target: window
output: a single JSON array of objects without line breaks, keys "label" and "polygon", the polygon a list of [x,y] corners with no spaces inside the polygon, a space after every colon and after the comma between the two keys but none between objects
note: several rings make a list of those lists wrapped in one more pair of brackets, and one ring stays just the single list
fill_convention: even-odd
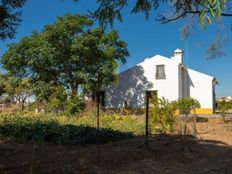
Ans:
[{"label": "window", "polygon": [[156,65],[156,79],[165,79],[166,78],[165,75],[165,66],[163,65]]}]

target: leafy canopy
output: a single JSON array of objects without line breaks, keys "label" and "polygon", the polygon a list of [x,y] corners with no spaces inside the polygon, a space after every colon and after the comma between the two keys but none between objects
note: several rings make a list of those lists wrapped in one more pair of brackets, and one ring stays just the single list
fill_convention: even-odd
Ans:
[{"label": "leafy canopy", "polygon": [[232,101],[227,101],[223,100],[221,101],[217,101],[217,107],[220,113],[220,115],[223,121],[225,121],[226,116],[226,112],[230,109],[232,109]]},{"label": "leafy canopy", "polygon": [[196,99],[190,98],[179,98],[175,103],[175,104],[178,110],[179,109],[182,113],[187,114],[189,114],[191,110],[193,110],[197,109],[201,107],[200,103]]},{"label": "leafy canopy", "polygon": [[147,19],[153,10],[157,11],[163,7],[169,11],[168,13],[162,11],[158,14],[156,19],[162,23],[166,23],[174,21],[185,18],[189,16],[193,16],[198,18],[198,23],[204,28],[206,23],[211,24],[213,19],[216,17],[227,16],[232,16],[232,13],[230,13],[230,9],[232,4],[232,2],[228,0],[175,0],[177,1],[169,0],[138,0],[134,1],[124,0],[99,0],[95,1],[99,4],[98,9],[89,15],[91,15],[99,20],[101,25],[113,24],[114,20],[122,21],[123,17],[122,16],[122,10],[128,6],[132,7],[131,12],[133,14],[140,13],[144,13]]},{"label": "leafy canopy", "polygon": [[21,105],[22,111],[24,108],[24,104],[28,98],[32,96],[33,94],[33,92],[31,86],[30,79],[26,78],[20,78],[12,76],[9,76],[1,74],[0,77],[0,85],[3,91],[2,95],[3,94],[5,98],[5,100],[9,100],[10,102],[22,104]]},{"label": "leafy canopy", "polygon": [[33,80],[34,83],[40,81],[64,86],[66,90],[70,90],[74,97],[79,92],[81,85],[85,88],[95,88],[96,83],[100,83],[100,86],[110,83],[115,79],[115,73],[118,61],[125,63],[128,55],[127,44],[119,39],[118,32],[114,30],[108,33],[107,33],[101,28],[93,28],[93,21],[83,16],[67,14],[62,17],[58,17],[56,22],[51,25],[46,25],[41,32],[34,32],[30,37],[25,37],[18,43],[9,45],[7,52],[3,55],[2,60],[3,67],[11,74],[22,77],[28,77]]}]

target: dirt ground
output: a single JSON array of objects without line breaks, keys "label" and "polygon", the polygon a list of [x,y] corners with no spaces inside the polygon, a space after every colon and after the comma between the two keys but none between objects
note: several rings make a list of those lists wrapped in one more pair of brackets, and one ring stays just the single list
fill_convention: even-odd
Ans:
[{"label": "dirt ground", "polygon": [[88,173],[92,174],[99,173],[123,173],[134,174],[138,173],[145,174],[160,173],[164,174],[169,173],[182,174],[180,173],[197,174],[232,173],[232,123],[227,123],[223,124],[217,121],[211,121],[203,123],[197,123],[198,134],[194,137],[192,136],[184,137],[176,135],[154,136],[150,137],[148,147],[143,145],[144,137],[138,137],[100,145],[100,163],[97,162],[97,149],[96,145],[78,146],[63,146],[44,143],[20,143],[0,142],[0,173],[3,174],[9,173],[18,174],[34,173],[32,174],[55,173],[61,174],[78,173]]}]

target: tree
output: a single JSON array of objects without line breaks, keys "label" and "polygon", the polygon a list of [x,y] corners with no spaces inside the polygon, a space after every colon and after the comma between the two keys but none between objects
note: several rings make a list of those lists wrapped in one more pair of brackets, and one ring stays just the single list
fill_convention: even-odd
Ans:
[{"label": "tree", "polygon": [[[195,99],[191,98],[179,98],[175,103],[177,108],[180,112],[184,114],[187,119],[188,115],[189,113],[190,115],[190,111],[193,110],[194,114],[193,125],[194,133],[197,133],[196,124],[196,118],[197,120],[196,115],[197,117],[196,113],[196,109],[200,108],[201,107],[199,102]],[[184,135],[186,131],[186,123],[184,126]]]},{"label": "tree", "polygon": [[119,39],[119,34],[115,31],[111,31],[110,33],[106,33],[102,28],[91,29],[93,25],[93,21],[83,16],[66,14],[64,17],[58,17],[56,22],[52,25],[45,26],[41,33],[35,32],[30,37],[26,37],[21,40],[20,43],[10,45],[8,51],[4,54],[2,59],[3,67],[12,74],[22,77],[27,77],[31,79],[35,82],[42,81],[48,83],[52,82],[54,84],[63,86],[66,90],[71,92],[71,96],[77,96],[81,86],[86,87],[93,88],[93,84],[96,80],[96,74],[101,74],[101,83],[109,83],[115,79],[115,69],[116,71],[118,61],[126,62],[126,58],[128,55],[127,44]]},{"label": "tree", "polygon": [[89,16],[99,21],[100,25],[106,27],[109,23],[112,27],[115,20],[119,20],[120,22],[124,19],[122,13],[123,9],[131,7],[131,14],[144,13],[147,20],[152,12],[156,11],[156,20],[163,24],[181,20],[188,19],[188,20],[181,29],[181,35],[186,40],[190,33],[195,26],[195,21],[197,21],[199,26],[202,27],[203,31],[205,30],[206,26],[212,23],[218,23],[218,34],[216,34],[214,39],[207,49],[206,54],[207,59],[212,59],[225,56],[225,52],[223,48],[225,44],[228,40],[225,34],[224,27],[221,27],[221,17],[232,17],[231,9],[232,5],[232,1],[228,0],[169,0],[138,0],[134,1],[124,0],[97,0],[98,8],[94,11],[89,13]]},{"label": "tree", "polygon": [[223,101],[217,101],[217,106],[219,110],[221,118],[222,118],[223,122],[225,122],[226,114],[227,111],[232,108],[232,104],[231,100],[230,102],[222,100]]},{"label": "tree", "polygon": [[3,86],[4,92],[5,95],[6,93],[6,97],[15,103],[19,103],[21,106],[21,110],[24,110],[25,108],[25,103],[27,99],[33,95],[32,89],[31,88],[30,79],[24,78],[19,78],[11,76],[1,75],[0,80],[0,85]]},{"label": "tree", "polygon": [[121,13],[124,8],[130,5],[132,6],[131,12],[133,14],[140,13],[144,13],[147,19],[149,16],[153,9],[157,11],[159,7],[163,7],[162,5],[169,9],[169,13],[158,14],[157,20],[162,23],[166,23],[174,21],[185,18],[189,16],[193,16],[198,18],[198,22],[204,29],[205,23],[211,24],[213,18],[221,17],[222,16],[227,17],[231,17],[232,13],[230,13],[230,9],[232,5],[232,2],[227,0],[175,0],[177,1],[169,0],[164,1],[162,0],[136,0],[133,5],[129,0],[118,0],[114,1],[108,0],[98,0],[99,7],[96,11],[89,14],[99,20],[101,25],[113,24],[114,20],[117,19],[122,22],[122,15]]},{"label": "tree", "polygon": [[63,109],[68,97],[68,95],[66,91],[63,86],[59,86],[52,83],[47,83],[43,81],[38,81],[34,83],[33,83],[32,87],[34,95],[35,95],[35,103],[37,106],[41,106],[46,109],[53,110],[57,112],[58,112],[59,109]]},{"label": "tree", "polygon": [[25,3],[26,0],[1,0],[0,3],[0,40],[4,40],[8,38],[13,38],[16,32],[16,27],[20,24],[21,20],[21,12],[16,9],[18,9],[22,8]]}]

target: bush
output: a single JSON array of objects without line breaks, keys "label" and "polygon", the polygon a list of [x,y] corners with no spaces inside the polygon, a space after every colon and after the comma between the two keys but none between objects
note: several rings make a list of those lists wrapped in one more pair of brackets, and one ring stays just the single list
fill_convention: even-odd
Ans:
[{"label": "bush", "polygon": [[69,99],[66,103],[65,110],[70,114],[77,114],[82,112],[82,110],[83,112],[85,108],[85,104],[83,100],[78,97],[76,97]]},{"label": "bush", "polygon": [[221,117],[223,121],[225,121],[226,113],[228,110],[232,108],[232,102],[228,102],[223,100],[224,101],[217,101],[217,106],[219,110],[220,114]]},{"label": "bush", "polygon": [[179,109],[181,113],[186,115],[186,116],[191,113],[189,112],[192,110],[196,111],[194,110],[201,107],[201,106],[199,102],[195,99],[191,98],[180,98],[175,102],[177,109]]},{"label": "bush", "polygon": [[176,109],[174,104],[163,98],[157,100],[152,102],[152,107],[150,108],[149,119],[149,126],[151,129],[153,128],[155,132],[165,133],[172,130],[172,129],[175,119],[174,113]]},{"label": "bush", "polygon": [[[179,98],[175,103],[177,109],[179,109],[179,111],[187,117],[191,110],[193,110],[194,111],[193,128],[195,135],[197,132],[196,123],[197,119],[197,115],[195,113],[196,109],[200,108],[201,106],[198,100],[191,98]],[[183,131],[184,129],[183,133],[184,135],[186,134],[187,126],[185,120],[184,122],[184,126]],[[186,117],[185,119],[187,119]]]}]

